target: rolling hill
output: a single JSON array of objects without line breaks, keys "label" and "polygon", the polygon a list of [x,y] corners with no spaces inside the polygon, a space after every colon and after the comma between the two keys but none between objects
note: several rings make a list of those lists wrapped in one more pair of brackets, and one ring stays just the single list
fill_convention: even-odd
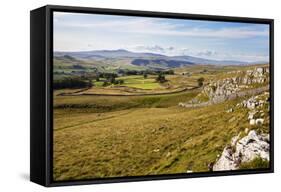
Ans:
[{"label": "rolling hill", "polygon": [[61,64],[66,63],[73,66],[81,65],[87,68],[96,68],[100,70],[110,71],[118,69],[124,69],[141,70],[150,69],[165,70],[165,69],[181,67],[195,65],[247,65],[252,63],[247,62],[243,61],[227,60],[214,60],[184,55],[176,56],[169,56],[160,54],[141,52],[143,53],[136,52],[132,52],[127,50],[121,49],[115,50],[99,50],[89,51],[67,52],[54,52],[54,58],[55,64]]}]

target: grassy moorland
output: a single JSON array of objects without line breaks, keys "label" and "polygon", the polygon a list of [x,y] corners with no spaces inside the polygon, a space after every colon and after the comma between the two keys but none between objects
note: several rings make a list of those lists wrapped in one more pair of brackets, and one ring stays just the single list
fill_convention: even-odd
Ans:
[{"label": "grassy moorland", "polygon": [[[178,106],[178,102],[186,102],[197,96],[201,92],[201,88],[197,85],[197,78],[204,78],[204,83],[236,75],[228,72],[249,69],[256,66],[245,67],[241,66],[220,67],[210,66],[194,66],[183,68],[177,68],[174,75],[166,75],[167,81],[162,83],[155,81],[155,76],[149,75],[145,79],[142,75],[123,76],[116,79],[125,81],[122,85],[94,86],[88,90],[84,90],[75,94],[61,95],[61,93],[73,93],[80,89],[62,89],[54,92],[54,161],[53,176],[56,181],[76,179],[87,179],[109,177],[132,176],[181,173],[186,173],[188,169],[198,173],[208,171],[208,164],[215,161],[218,155],[229,142],[231,138],[247,128],[268,131],[268,121],[261,125],[255,125],[250,127],[247,119],[248,111],[242,107],[231,113],[225,113],[229,108],[233,108],[245,98],[241,98],[206,107],[196,108],[182,108]],[[126,95],[128,91],[134,93],[150,91],[152,95]],[[173,91],[185,87],[194,88],[174,93]],[[170,94],[156,94],[164,90]],[[95,95],[90,93],[109,94],[107,95]],[[125,95],[121,96],[113,96],[117,93]],[[188,75],[182,74],[187,72],[191,73]],[[269,118],[267,113],[264,118]],[[251,165],[243,165],[246,167]]]}]

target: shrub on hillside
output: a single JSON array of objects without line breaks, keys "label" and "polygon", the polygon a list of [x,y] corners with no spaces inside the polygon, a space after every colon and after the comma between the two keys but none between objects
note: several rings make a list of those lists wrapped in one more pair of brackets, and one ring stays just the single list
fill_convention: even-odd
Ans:
[{"label": "shrub on hillside", "polygon": [[241,169],[251,169],[264,168],[268,168],[269,166],[269,161],[263,159],[259,157],[260,158],[255,158],[255,159],[249,162],[242,163],[239,167]]}]

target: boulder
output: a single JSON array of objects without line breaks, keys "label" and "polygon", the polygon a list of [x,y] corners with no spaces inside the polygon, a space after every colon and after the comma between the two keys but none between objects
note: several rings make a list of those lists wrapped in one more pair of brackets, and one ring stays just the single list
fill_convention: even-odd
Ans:
[{"label": "boulder", "polygon": [[264,74],[264,68],[260,67],[258,68],[256,68],[257,73],[262,74]]},{"label": "boulder", "polygon": [[269,143],[268,134],[265,134],[259,135],[255,132],[257,131],[251,130],[248,135],[237,142],[235,155],[243,154],[241,156],[241,162],[248,162],[253,160],[258,157],[262,157],[261,158],[269,161],[269,148],[270,150]]},{"label": "boulder", "polygon": [[264,119],[260,118],[255,120],[255,124],[260,125],[264,123]]},{"label": "boulder", "polygon": [[253,99],[249,99],[247,102],[247,108],[250,109],[255,109],[256,105],[255,101]]},{"label": "boulder", "polygon": [[250,119],[249,125],[250,124],[251,125],[255,125],[256,122],[255,119]]},{"label": "boulder", "polygon": [[213,167],[213,171],[234,170],[238,169],[240,164],[245,162],[249,162],[253,160],[258,157],[259,157],[268,161],[269,161],[269,148],[270,150],[269,141],[269,134],[261,134],[259,135],[253,130],[248,133],[248,135],[239,140],[238,140],[236,135],[232,140],[231,145],[225,147],[220,157],[215,163]]},{"label": "boulder", "polygon": [[254,117],[257,112],[258,111],[250,111],[248,112],[249,116],[248,114],[248,120],[254,119]]},{"label": "boulder", "polygon": [[230,170],[234,170],[237,169],[237,165],[234,160],[233,155],[233,148],[232,150],[231,146],[226,146],[228,147],[225,147],[221,155],[221,156],[218,161],[214,164],[213,169],[213,171]]},{"label": "boulder", "polygon": [[179,105],[177,106],[184,107],[184,103],[181,102],[177,104]]},{"label": "boulder", "polygon": [[231,108],[229,109],[225,112],[230,113],[234,111],[233,108]]}]

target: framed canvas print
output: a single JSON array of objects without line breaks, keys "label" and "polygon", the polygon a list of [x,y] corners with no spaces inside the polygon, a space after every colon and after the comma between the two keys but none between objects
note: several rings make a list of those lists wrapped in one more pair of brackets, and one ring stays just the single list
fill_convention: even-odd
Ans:
[{"label": "framed canvas print", "polygon": [[46,186],[51,186],[182,178],[260,173],[273,173],[273,20],[269,19],[201,15],[125,10],[56,6],[49,5],[31,11],[31,114],[30,177],[31,181]]}]

